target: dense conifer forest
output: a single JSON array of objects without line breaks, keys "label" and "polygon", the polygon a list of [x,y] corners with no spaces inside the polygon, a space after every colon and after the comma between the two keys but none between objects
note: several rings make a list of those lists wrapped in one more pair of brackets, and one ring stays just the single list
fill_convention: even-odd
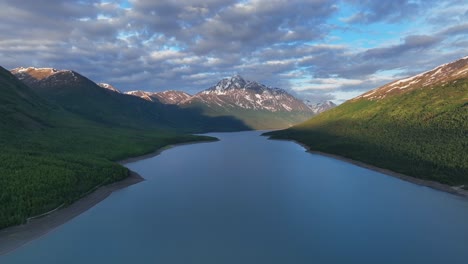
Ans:
[{"label": "dense conifer forest", "polygon": [[443,84],[413,90],[409,92],[387,97],[379,100],[370,100],[363,98],[348,101],[336,108],[321,114],[303,123],[286,130],[267,133],[275,139],[293,139],[305,144],[313,150],[335,154],[381,167],[422,179],[431,180],[451,185],[468,185],[468,79],[460,79]]}]

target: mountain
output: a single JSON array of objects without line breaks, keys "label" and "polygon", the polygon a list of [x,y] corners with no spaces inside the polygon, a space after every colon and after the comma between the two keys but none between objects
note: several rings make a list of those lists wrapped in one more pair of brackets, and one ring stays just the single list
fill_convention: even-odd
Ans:
[{"label": "mountain", "polygon": [[127,94],[137,96],[148,101],[152,102],[156,101],[160,102],[164,104],[168,104],[177,105],[186,100],[190,99],[192,96],[189,94],[182,91],[168,90],[169,91],[157,92],[150,92],[138,90],[136,91],[130,91],[125,93]]},{"label": "mountain", "polygon": [[183,109],[179,107],[163,104],[149,96],[145,97],[147,92],[140,92],[142,97],[119,93],[108,87],[100,86],[78,73],[68,70],[58,70],[50,68],[30,68],[18,68],[11,71],[14,75],[30,87],[41,96],[71,112],[79,115],[88,120],[107,125],[141,129],[150,128],[192,133],[218,131],[236,131],[250,129],[242,121],[226,116],[211,117],[203,115],[199,109]]},{"label": "mountain", "polygon": [[0,67],[0,128],[3,134],[9,129],[13,132],[17,129],[41,129],[54,125],[52,118],[59,111],[56,107],[37,95],[33,90],[20,81],[6,69]]},{"label": "mountain", "polygon": [[[103,108],[109,107],[109,103],[117,93],[89,83],[87,79],[74,72],[49,69],[24,68],[13,71],[25,80],[34,85],[34,90],[7,70],[0,68],[0,229],[9,226],[24,223],[27,218],[47,212],[61,206],[68,205],[99,186],[126,178],[129,174],[128,169],[113,161],[149,153],[167,145],[191,141],[206,140],[210,138],[182,134],[182,130],[173,131],[163,130],[159,126],[149,126],[133,127],[114,123],[112,118],[99,122],[97,116],[105,116],[98,111],[107,111],[97,107],[100,103]],[[78,105],[90,108],[89,112],[75,111]],[[141,99],[126,95],[130,102],[139,101],[147,102]],[[114,114],[119,115],[124,113],[113,107]],[[118,107],[129,107],[120,103]],[[91,111],[96,111],[96,115],[90,115]],[[120,121],[129,121],[125,117]]]},{"label": "mountain", "polygon": [[126,93],[146,100],[152,102],[156,101],[165,104],[177,105],[184,109],[195,109],[208,116],[213,117],[223,117],[230,116],[242,122],[252,129],[275,129],[288,127],[303,121],[311,117],[317,111],[322,111],[328,107],[328,103],[312,109],[303,102],[286,92],[285,90],[277,88],[271,88],[257,82],[244,80],[241,76],[237,75],[232,77],[223,79],[213,86],[192,96],[184,92],[179,91],[149,92],[139,90]]},{"label": "mountain", "polygon": [[195,95],[189,101],[183,102],[186,104],[193,102],[201,102],[210,108],[214,109],[223,108],[227,109],[232,108],[238,108],[250,110],[261,110],[273,112],[310,112],[310,109],[301,101],[289,94],[284,90],[277,88],[271,88],[259,83],[251,81],[245,81],[241,76],[237,75],[230,78],[223,79],[216,85]]},{"label": "mountain", "polygon": [[414,76],[398,80],[385,85],[365,93],[353,99],[355,101],[364,98],[368,100],[378,100],[386,98],[388,96],[393,96],[410,92],[412,90],[424,88],[430,89],[436,85],[443,85],[454,80],[466,78],[468,75],[468,68],[467,66],[468,56],[465,57],[453,62],[441,65],[433,69]]},{"label": "mountain", "polygon": [[184,107],[198,107],[204,110],[202,111],[210,116],[227,115],[233,116],[255,129],[264,129],[285,128],[305,120],[314,114],[312,110],[300,100],[291,95],[284,90],[277,88],[271,88],[257,82],[244,80],[241,76],[237,75],[232,77],[223,79],[214,86],[196,94],[190,98],[179,104]]},{"label": "mountain", "polygon": [[126,94],[142,98],[143,99],[151,102],[155,102],[155,98],[152,98],[152,95],[155,93],[149,92],[148,92],[140,90],[137,90],[133,91],[125,92],[125,94]]},{"label": "mountain", "polygon": [[121,93],[118,89],[111,85],[106,83],[98,83],[98,87],[99,86],[106,89],[119,93]]},{"label": "mountain", "polygon": [[468,156],[466,152],[468,141],[468,56],[456,61],[442,65],[431,70],[411,77],[395,81],[360,95],[335,108],[318,115],[307,121],[285,130],[269,133],[274,139],[292,139],[307,145],[312,149],[339,155],[418,178],[459,186],[468,186]]},{"label": "mountain", "polygon": [[311,109],[314,114],[318,114],[333,108],[336,107],[336,103],[335,105],[332,101],[326,101],[318,103],[312,103],[312,102],[308,100],[304,100],[304,103]]},{"label": "mountain", "polygon": [[188,100],[192,97],[191,95],[182,91],[169,90],[167,91],[160,92],[154,93],[153,92],[152,97],[158,99],[160,103],[167,104],[172,104],[177,105],[184,101]]},{"label": "mountain", "polygon": [[147,126],[154,127],[169,127],[168,122],[161,117],[154,105],[139,98],[123,94],[117,93],[109,89],[103,89],[92,81],[76,72],[69,70],[59,70],[48,68],[18,68],[11,71],[14,75],[40,95],[69,111],[80,115],[85,118],[96,122],[129,127],[143,127]]}]

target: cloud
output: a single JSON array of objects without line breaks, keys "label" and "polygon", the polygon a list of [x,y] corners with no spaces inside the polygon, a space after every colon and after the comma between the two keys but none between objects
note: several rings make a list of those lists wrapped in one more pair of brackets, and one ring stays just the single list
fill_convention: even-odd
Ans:
[{"label": "cloud", "polygon": [[432,4],[433,0],[418,1],[404,0],[382,0],[378,1],[372,0],[346,0],[346,2],[358,7],[359,11],[358,11],[348,18],[344,20],[349,23],[358,23],[362,24],[373,23],[384,21],[386,22],[395,23],[417,16],[421,11]]},{"label": "cloud", "polygon": [[[339,100],[348,95],[380,85],[391,79],[436,66],[467,54],[466,36],[468,29],[466,22],[468,11],[460,0],[427,1],[288,0],[158,0],[130,0],[125,7],[111,1],[89,0],[0,0],[0,52],[2,66],[9,68],[24,66],[49,67],[75,70],[97,82],[110,82],[122,91],[139,89],[152,90],[179,89],[194,93],[213,85],[221,78],[237,73],[270,86],[285,88],[307,98],[335,98]],[[355,32],[374,32],[375,40],[363,39]],[[393,34],[386,34],[387,25],[392,25]],[[349,19],[340,20],[344,16]]]}]

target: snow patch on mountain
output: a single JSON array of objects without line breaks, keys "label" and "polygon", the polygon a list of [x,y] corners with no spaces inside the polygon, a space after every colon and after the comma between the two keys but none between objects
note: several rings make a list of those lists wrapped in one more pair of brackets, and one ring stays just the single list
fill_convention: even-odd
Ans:
[{"label": "snow patch on mountain", "polygon": [[121,93],[120,91],[113,86],[107,83],[98,83],[98,87],[99,86],[106,89],[110,90],[114,92]]},{"label": "snow patch on mountain", "polygon": [[131,91],[125,92],[125,94],[134,96],[139,97],[148,101],[153,102],[154,102],[154,100],[151,96],[152,94],[153,93],[139,90],[133,90],[135,91]]},{"label": "snow patch on mountain", "polygon": [[450,81],[461,78],[468,78],[468,56],[465,57],[450,63],[443,64],[431,70],[413,76],[398,80],[372,90],[365,93],[351,100],[363,98],[370,100],[377,100],[382,99],[391,94],[395,94],[439,84],[444,84]]}]

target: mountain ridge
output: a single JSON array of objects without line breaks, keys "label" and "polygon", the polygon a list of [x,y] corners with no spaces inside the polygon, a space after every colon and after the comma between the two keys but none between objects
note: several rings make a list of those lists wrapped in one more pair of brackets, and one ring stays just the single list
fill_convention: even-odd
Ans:
[{"label": "mountain ridge", "polygon": [[468,186],[468,157],[465,150],[468,145],[468,72],[468,58],[464,57],[458,60],[441,65],[433,69],[408,78],[394,81],[358,96],[332,109],[285,130],[268,133],[273,139],[291,139],[306,145],[312,149],[345,157],[421,179],[433,181],[454,186]]},{"label": "mountain ridge", "polygon": [[408,92],[414,89],[422,88],[439,84],[443,84],[455,79],[462,78],[468,76],[468,55],[452,62],[440,65],[430,70],[420,73],[416,75],[397,80],[389,83],[367,92],[350,100],[356,100],[364,98],[371,100],[375,100],[382,99],[389,95]]},{"label": "mountain ridge", "polygon": [[[105,120],[98,119],[99,115],[93,112],[105,111],[105,107],[99,107],[100,99],[120,97],[127,98],[132,102],[145,100],[119,94],[96,85],[84,86],[77,85],[89,83],[85,78],[69,71],[58,71],[51,68],[38,72],[30,67],[34,76],[23,76],[37,87],[30,87],[6,69],[0,67],[0,154],[0,229],[13,225],[24,224],[27,218],[45,213],[60,207],[66,206],[99,187],[126,178],[130,171],[115,161],[131,157],[144,155],[171,144],[214,139],[209,137],[188,135],[179,127],[177,133],[157,126],[135,126],[121,125],[115,120],[109,120],[109,115],[117,112],[111,111],[101,115]],[[91,109],[87,113],[74,110],[73,105]],[[69,86],[62,86],[69,77],[76,81]],[[191,116],[196,120],[199,116],[195,113]],[[61,100],[55,100],[58,93]],[[98,102],[94,105],[88,99]],[[126,118],[118,121],[128,121]]]},{"label": "mountain ridge", "polygon": [[199,109],[205,114],[209,116],[231,116],[242,121],[254,129],[275,129],[288,127],[297,123],[304,121],[311,116],[320,112],[325,111],[335,106],[333,103],[326,103],[310,106],[295,97],[284,90],[279,88],[273,88],[254,81],[247,81],[238,74],[228,78],[224,78],[214,85],[193,95],[193,96],[184,92],[171,90],[162,92],[148,92],[140,90],[127,92],[125,93],[136,96],[152,102],[156,100],[162,103],[176,105],[186,109],[194,108]]},{"label": "mountain ridge", "polygon": [[[129,94],[117,92],[111,89],[99,85],[81,74],[68,70],[54,70],[31,67],[11,70],[22,81],[43,97],[69,111],[94,121],[114,126],[126,127],[139,129],[146,128],[169,130],[174,132],[197,133],[220,131],[237,131],[250,129],[240,120],[226,115],[214,116],[205,116],[200,109],[194,108],[187,109],[174,105],[161,103],[158,98],[147,92],[140,92],[149,98],[143,98]],[[36,72],[41,72],[41,78],[35,78]]]}]

